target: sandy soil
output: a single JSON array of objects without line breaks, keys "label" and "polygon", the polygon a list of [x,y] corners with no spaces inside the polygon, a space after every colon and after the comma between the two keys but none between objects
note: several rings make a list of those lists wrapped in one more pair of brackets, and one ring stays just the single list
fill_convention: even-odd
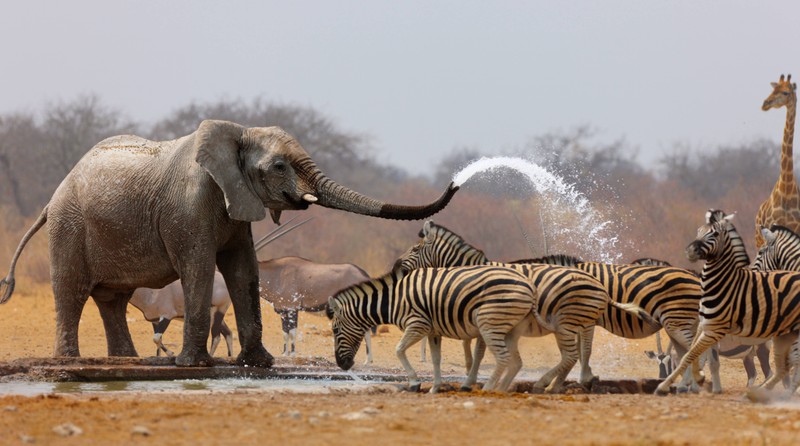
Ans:
[{"label": "sandy soil", "polygon": [[[311,393],[281,390],[248,389],[232,391],[104,392],[27,396],[7,395],[10,384],[0,383],[0,444],[77,444],[141,444],[157,442],[165,445],[212,444],[342,444],[354,445],[395,444],[675,444],[800,444],[800,396],[767,404],[754,403],[745,398],[745,374],[740,360],[722,360],[724,395],[706,393],[660,397],[649,395],[547,395],[467,393],[450,392],[437,395],[403,393],[392,385],[356,388],[327,388]],[[51,356],[52,351],[54,319],[52,296],[48,287],[20,286],[11,301],[0,308],[0,361]],[[656,364],[645,357],[643,350],[656,348],[654,338],[637,341],[618,339],[598,329],[592,363],[595,373],[605,378],[640,378],[657,376]],[[326,318],[301,313],[298,356],[333,358],[333,344]],[[560,359],[552,337],[522,340],[523,363],[521,379],[535,379]],[[105,356],[105,340],[97,310],[91,302],[86,309],[79,329],[83,356]],[[401,333],[393,326],[374,339],[375,366],[401,370],[393,349]],[[154,355],[150,326],[136,309],[131,310],[128,321],[140,355]],[[264,341],[270,353],[281,353],[280,321],[268,305],[262,308],[265,325]],[[443,371],[456,376],[464,371],[460,342],[445,341]],[[180,350],[182,326],[178,321],[165,333],[165,341],[172,350]],[[430,362],[420,363],[418,346],[413,348],[412,363],[421,373],[430,373]],[[363,352],[359,353],[358,371],[368,371]],[[488,357],[481,373],[488,374],[492,364]],[[225,319],[234,327],[233,314]]]}]

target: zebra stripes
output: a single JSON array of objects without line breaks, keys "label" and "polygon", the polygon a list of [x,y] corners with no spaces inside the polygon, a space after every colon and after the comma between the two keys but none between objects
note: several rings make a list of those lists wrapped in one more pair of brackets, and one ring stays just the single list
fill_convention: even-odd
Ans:
[{"label": "zebra stripes", "polygon": [[[549,265],[533,265],[525,264],[515,265],[490,262],[480,250],[468,244],[457,233],[427,220],[420,234],[422,240],[411,248],[397,260],[394,268],[407,271],[422,267],[443,267],[473,265],[491,265],[512,267],[527,277],[538,294],[538,310],[543,321],[529,319],[529,324],[523,336],[542,336],[554,332],[562,357],[560,363],[544,374],[535,386],[551,392],[558,391],[569,372],[581,356],[587,359],[582,365],[580,383],[589,384],[594,377],[588,364],[595,324],[609,303],[609,298],[602,285],[587,274],[575,269]],[[471,384],[476,378],[482,355],[482,345],[478,338],[468,380]],[[637,307],[629,311],[638,311]],[[580,352],[578,346],[580,334]]]},{"label": "zebra stripes", "polygon": [[522,365],[517,345],[521,332],[529,323],[525,321],[536,317],[537,302],[536,295],[526,277],[511,268],[477,266],[458,268],[426,268],[410,272],[394,271],[376,279],[357,284],[338,292],[330,298],[327,314],[332,320],[337,365],[346,370],[352,367],[355,355],[368,328],[380,324],[395,324],[405,332],[395,350],[408,375],[410,388],[418,391],[420,382],[406,355],[407,348],[425,338],[429,337],[434,376],[434,382],[430,392],[437,392],[441,384],[441,337],[460,339],[481,338],[496,358],[496,369],[483,389],[507,391]]},{"label": "zebra stripes", "polygon": [[[536,263],[555,264],[573,267],[587,273],[601,283],[613,302],[637,306],[643,309],[655,324],[636,317],[614,305],[607,306],[597,322],[597,325],[618,336],[630,339],[641,339],[655,334],[663,327],[680,357],[686,353],[691,346],[699,323],[698,312],[702,291],[700,279],[688,270],[674,267],[636,265],[619,265],[594,262],[584,262],[575,257],[561,254],[532,259],[517,260],[512,263]],[[719,367],[718,360],[712,355],[711,361],[712,379],[712,391],[718,393],[722,391],[718,371]],[[696,383],[701,383],[704,379],[700,372],[700,363],[693,365],[691,375],[687,374],[682,382],[682,386],[693,386],[692,377]]]},{"label": "zebra stripes", "polygon": [[800,271],[800,237],[790,229],[779,225],[773,225],[770,229],[762,228],[761,233],[765,243],[759,250],[753,262],[753,269],[757,271],[788,270],[786,271]]},{"label": "zebra stripes", "polygon": [[[752,271],[746,261],[747,257],[743,241],[731,222],[733,216],[718,217],[725,214],[720,211],[709,211],[706,216],[706,224],[699,228],[696,239],[686,247],[686,254],[690,261],[705,260],[702,275],[702,285],[703,295],[700,302],[700,324],[698,335],[689,351],[682,359],[677,369],[658,386],[656,394],[668,394],[670,383],[707,349],[728,334],[748,338],[773,339],[773,352],[776,369],[774,375],[762,385],[769,390],[786,375],[792,363],[796,364],[800,359],[790,355],[791,348],[798,349],[798,333],[800,329],[800,273],[779,271],[769,272]],[[798,385],[795,381],[790,388],[792,393]]]}]

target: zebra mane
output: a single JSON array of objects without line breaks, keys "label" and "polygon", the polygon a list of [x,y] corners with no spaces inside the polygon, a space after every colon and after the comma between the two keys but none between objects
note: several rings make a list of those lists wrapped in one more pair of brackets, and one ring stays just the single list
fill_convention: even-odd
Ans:
[{"label": "zebra mane", "polygon": [[[431,231],[435,233],[440,240],[445,240],[455,249],[462,252],[469,251],[473,251],[484,258],[486,257],[484,252],[465,241],[465,239],[455,232],[439,224],[434,223],[430,222]],[[419,235],[425,237],[421,230]]]},{"label": "zebra mane", "polygon": [[785,226],[776,224],[772,224],[770,228],[771,233],[772,232],[781,232],[786,234],[790,237],[796,238],[800,238],[800,235],[795,232],[791,229]]},{"label": "zebra mane", "polygon": [[575,266],[585,262],[578,257],[565,254],[554,254],[536,258],[522,259],[516,260],[506,263],[515,264],[529,264],[533,263],[538,264],[545,264],[565,266]]}]

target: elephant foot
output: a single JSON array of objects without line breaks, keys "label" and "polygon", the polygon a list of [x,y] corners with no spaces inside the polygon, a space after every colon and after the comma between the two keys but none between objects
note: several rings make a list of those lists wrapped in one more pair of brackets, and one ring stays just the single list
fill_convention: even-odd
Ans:
[{"label": "elephant foot", "polygon": [[242,351],[237,358],[237,365],[245,367],[250,367],[271,368],[274,363],[274,357],[261,345],[257,348],[251,349],[246,352]]},{"label": "elephant foot", "polygon": [[109,348],[108,353],[108,357],[138,357],[138,353],[132,345],[128,346],[121,346],[113,348]]},{"label": "elephant foot", "polygon": [[209,367],[214,365],[214,359],[206,352],[188,352],[184,349],[175,359],[175,364],[179,367]]}]

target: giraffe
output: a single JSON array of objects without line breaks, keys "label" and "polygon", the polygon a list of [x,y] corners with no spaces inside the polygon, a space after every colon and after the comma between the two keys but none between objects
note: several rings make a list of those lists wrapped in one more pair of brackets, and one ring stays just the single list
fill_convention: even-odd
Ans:
[{"label": "giraffe", "polygon": [[769,228],[773,224],[780,224],[800,234],[800,192],[793,171],[793,160],[792,156],[794,128],[796,112],[796,83],[791,83],[791,74],[784,79],[784,75],[780,76],[779,83],[772,82],[773,91],[762,104],[762,111],[785,106],[787,110],[781,156],[781,168],[779,177],[768,199],[761,204],[755,220],[756,230],[756,249],[760,248],[765,242],[761,234],[761,226]]}]

